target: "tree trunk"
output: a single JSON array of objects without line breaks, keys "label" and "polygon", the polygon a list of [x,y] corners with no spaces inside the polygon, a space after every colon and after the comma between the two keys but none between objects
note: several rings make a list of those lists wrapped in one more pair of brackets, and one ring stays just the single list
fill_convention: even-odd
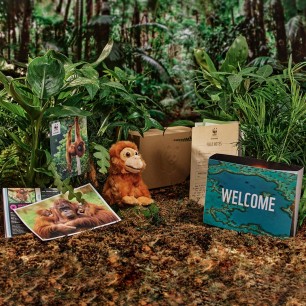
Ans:
[{"label": "tree trunk", "polygon": [[95,14],[96,16],[100,15],[102,9],[102,5],[101,0],[96,0],[96,10]]},{"label": "tree trunk", "polygon": [[[141,46],[141,34],[140,27],[134,27],[133,32],[134,36],[134,40],[137,48],[140,48]],[[137,0],[136,0],[134,5],[133,24],[134,25],[139,25],[140,23],[140,14],[138,5]],[[142,67],[140,57],[136,57],[135,62],[136,68],[135,66],[137,74],[142,72]]]},{"label": "tree trunk", "polygon": [[82,58],[82,46],[83,36],[83,23],[84,9],[83,0],[79,0],[79,15],[80,13],[79,22],[78,36],[77,45],[78,46],[77,48],[78,60],[81,60]]},{"label": "tree trunk", "polygon": [[248,43],[250,54],[251,60],[259,56],[264,56],[268,54],[268,50],[266,44],[266,37],[264,23],[264,19],[263,0],[245,0],[244,6],[245,22],[245,31],[244,35],[245,35]]},{"label": "tree trunk", "polygon": [[24,0],[24,7],[23,14],[24,12],[23,19],[21,32],[21,36],[20,47],[19,52],[17,60],[21,62],[27,62],[28,60],[29,47],[30,39],[30,29],[31,21],[32,9],[32,5],[31,0]]},{"label": "tree trunk", "polygon": [[71,3],[71,0],[68,0],[67,3],[65,10],[65,13],[63,23],[63,33],[65,36],[65,29],[67,25],[67,23],[69,12],[70,7]]},{"label": "tree trunk", "polygon": [[[88,26],[87,27],[86,33],[85,48],[85,59],[88,61],[90,58],[90,41],[91,33]],[[92,16],[93,8],[93,4],[92,0],[87,0],[86,12],[87,24],[88,25],[91,20]]]},{"label": "tree trunk", "polygon": [[12,18],[11,13],[11,6],[12,2],[9,1],[7,4],[7,57],[10,62],[11,58],[11,22]]},{"label": "tree trunk", "polygon": [[281,0],[273,0],[271,4],[271,11],[273,19],[273,26],[275,33],[276,46],[278,59],[282,62],[286,62],[288,58],[287,49],[287,40],[285,26],[284,12]]},{"label": "tree trunk", "polygon": [[294,20],[294,23],[292,32],[293,32],[289,37],[291,45],[292,58],[294,63],[302,62],[306,60],[306,30],[303,18],[303,16],[299,15],[291,19]]},{"label": "tree trunk", "polygon": [[256,2],[255,17],[256,15],[257,33],[259,50],[258,51],[257,56],[266,56],[268,55],[268,51],[266,43],[266,34],[264,22],[264,9],[263,0],[257,0]]},{"label": "tree trunk", "polygon": [[63,1],[64,0],[59,0],[59,3],[57,7],[56,8],[56,13],[60,14],[62,9]]},{"label": "tree trunk", "polygon": [[[16,27],[15,19],[17,15],[17,10],[16,1],[18,0],[12,0],[11,13],[11,20],[10,18],[11,24],[10,23],[11,27],[10,29],[11,33],[11,45],[16,46],[17,44]],[[14,57],[14,58],[18,58],[18,49],[16,48],[14,48],[14,53],[13,51]]]},{"label": "tree trunk", "polygon": [[77,61],[81,60],[82,52],[82,29],[83,9],[83,0],[78,0],[76,1],[75,10],[75,22],[76,42],[76,48],[75,52],[76,58]]}]

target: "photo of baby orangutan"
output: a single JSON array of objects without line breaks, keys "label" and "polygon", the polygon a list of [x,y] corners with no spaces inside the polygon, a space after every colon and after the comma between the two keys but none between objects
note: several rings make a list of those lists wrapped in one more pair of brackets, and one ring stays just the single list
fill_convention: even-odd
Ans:
[{"label": "photo of baby orangutan", "polygon": [[85,189],[89,191],[80,203],[75,200],[68,200],[66,196],[62,195],[57,195],[49,199],[15,210],[16,213],[19,217],[37,236],[43,240],[49,240],[68,235],[76,234],[80,232],[114,223],[120,221],[120,219],[117,215],[100,196],[89,183]]}]

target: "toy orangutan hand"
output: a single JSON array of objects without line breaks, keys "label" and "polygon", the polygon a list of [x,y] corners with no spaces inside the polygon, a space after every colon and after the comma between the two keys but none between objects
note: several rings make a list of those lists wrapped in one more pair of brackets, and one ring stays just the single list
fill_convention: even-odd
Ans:
[{"label": "toy orangutan hand", "polygon": [[145,162],[142,158],[135,143],[128,141],[120,141],[111,146],[109,151],[110,155],[110,163],[109,174],[103,189],[103,196],[107,202],[111,205],[116,203],[120,205],[140,205],[144,206],[152,204],[154,202],[147,187],[143,181],[141,175],[146,166]]}]

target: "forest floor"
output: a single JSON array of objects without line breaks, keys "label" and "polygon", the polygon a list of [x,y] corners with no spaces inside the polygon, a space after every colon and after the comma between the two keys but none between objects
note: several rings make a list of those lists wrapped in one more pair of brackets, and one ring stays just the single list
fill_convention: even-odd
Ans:
[{"label": "forest floor", "polygon": [[76,235],[46,242],[42,242],[30,233],[7,239],[3,237],[3,224],[1,224],[0,253],[0,305],[153,305],[306,305],[306,222],[294,238],[282,239],[266,236],[256,236],[208,226],[202,223],[203,208],[188,199],[189,184],[187,183],[151,191],[156,202],[156,206],[152,206],[152,210],[128,209],[121,211],[122,222]]}]

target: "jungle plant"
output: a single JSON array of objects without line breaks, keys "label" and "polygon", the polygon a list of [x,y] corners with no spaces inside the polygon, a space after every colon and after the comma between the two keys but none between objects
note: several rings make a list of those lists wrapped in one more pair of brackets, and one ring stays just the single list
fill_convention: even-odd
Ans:
[{"label": "jungle plant", "polygon": [[274,75],[273,66],[267,65],[260,67],[246,67],[247,51],[247,45],[244,37],[238,37],[226,54],[226,58],[218,72],[207,53],[203,50],[196,50],[195,55],[201,69],[201,75],[197,78],[196,90],[199,99],[197,105],[202,116],[213,119],[226,120],[238,120],[241,124],[242,133],[243,137],[241,141],[243,154],[272,161],[289,163],[306,164],[305,155],[305,132],[306,96],[301,89],[299,81],[306,63],[298,64],[292,67],[292,61],[290,60],[287,68],[283,70],[281,74]]},{"label": "jungle plant", "polygon": [[292,67],[292,63],[290,59],[287,70],[286,68],[282,75],[272,76],[266,79],[260,87],[256,88],[250,93],[243,95],[239,94],[234,97],[233,109],[236,117],[240,122],[243,133],[242,144],[244,150],[244,154],[277,162],[292,163],[297,164],[306,165],[305,152],[306,146],[305,142],[306,104],[306,95],[302,90],[295,76],[300,71],[306,66],[305,62]]},{"label": "jungle plant", "polygon": [[[252,67],[242,69],[247,60],[248,54],[248,46],[246,40],[242,35],[236,38],[226,54],[226,58],[218,71],[213,62],[205,50],[202,48],[194,50],[195,59],[200,68],[196,77],[195,84],[196,88],[195,88],[198,99],[196,103],[199,112],[204,116],[214,117],[212,119],[220,119],[229,120],[233,119],[231,112],[234,94],[238,92],[245,92],[249,90],[250,84],[250,75],[257,69]],[[268,73],[259,71],[257,77],[260,78],[262,73]]]},{"label": "jungle plant", "polygon": [[[156,106],[149,109],[148,97],[136,93],[136,80],[135,76],[129,74],[118,67],[116,67],[112,70],[105,67],[104,74],[100,80],[100,91],[93,105],[92,112],[98,114],[102,119],[101,125],[97,134],[99,136],[106,135],[112,139],[127,139],[129,130],[137,131],[141,134],[151,128],[155,128],[163,130],[163,126],[153,117],[159,117],[164,115],[159,109],[159,107],[152,100],[150,104]],[[93,118],[97,119],[95,115]]]},{"label": "jungle plant", "polygon": [[55,118],[67,116],[89,116],[91,113],[85,110],[87,104],[92,100],[99,89],[98,72],[93,68],[97,65],[108,55],[111,48],[111,42],[104,50],[98,60],[94,63],[90,64],[83,62],[73,64],[63,55],[54,51],[49,51],[43,56],[30,60],[27,71],[27,75],[24,77],[13,79],[0,72],[0,80],[4,87],[1,93],[0,105],[10,116],[12,126],[5,127],[5,133],[12,138],[14,144],[22,151],[26,161],[25,165],[20,169],[16,168],[13,174],[16,178],[16,183],[25,186],[43,186],[49,181],[52,174],[47,168],[46,160],[46,137],[49,121]]}]

